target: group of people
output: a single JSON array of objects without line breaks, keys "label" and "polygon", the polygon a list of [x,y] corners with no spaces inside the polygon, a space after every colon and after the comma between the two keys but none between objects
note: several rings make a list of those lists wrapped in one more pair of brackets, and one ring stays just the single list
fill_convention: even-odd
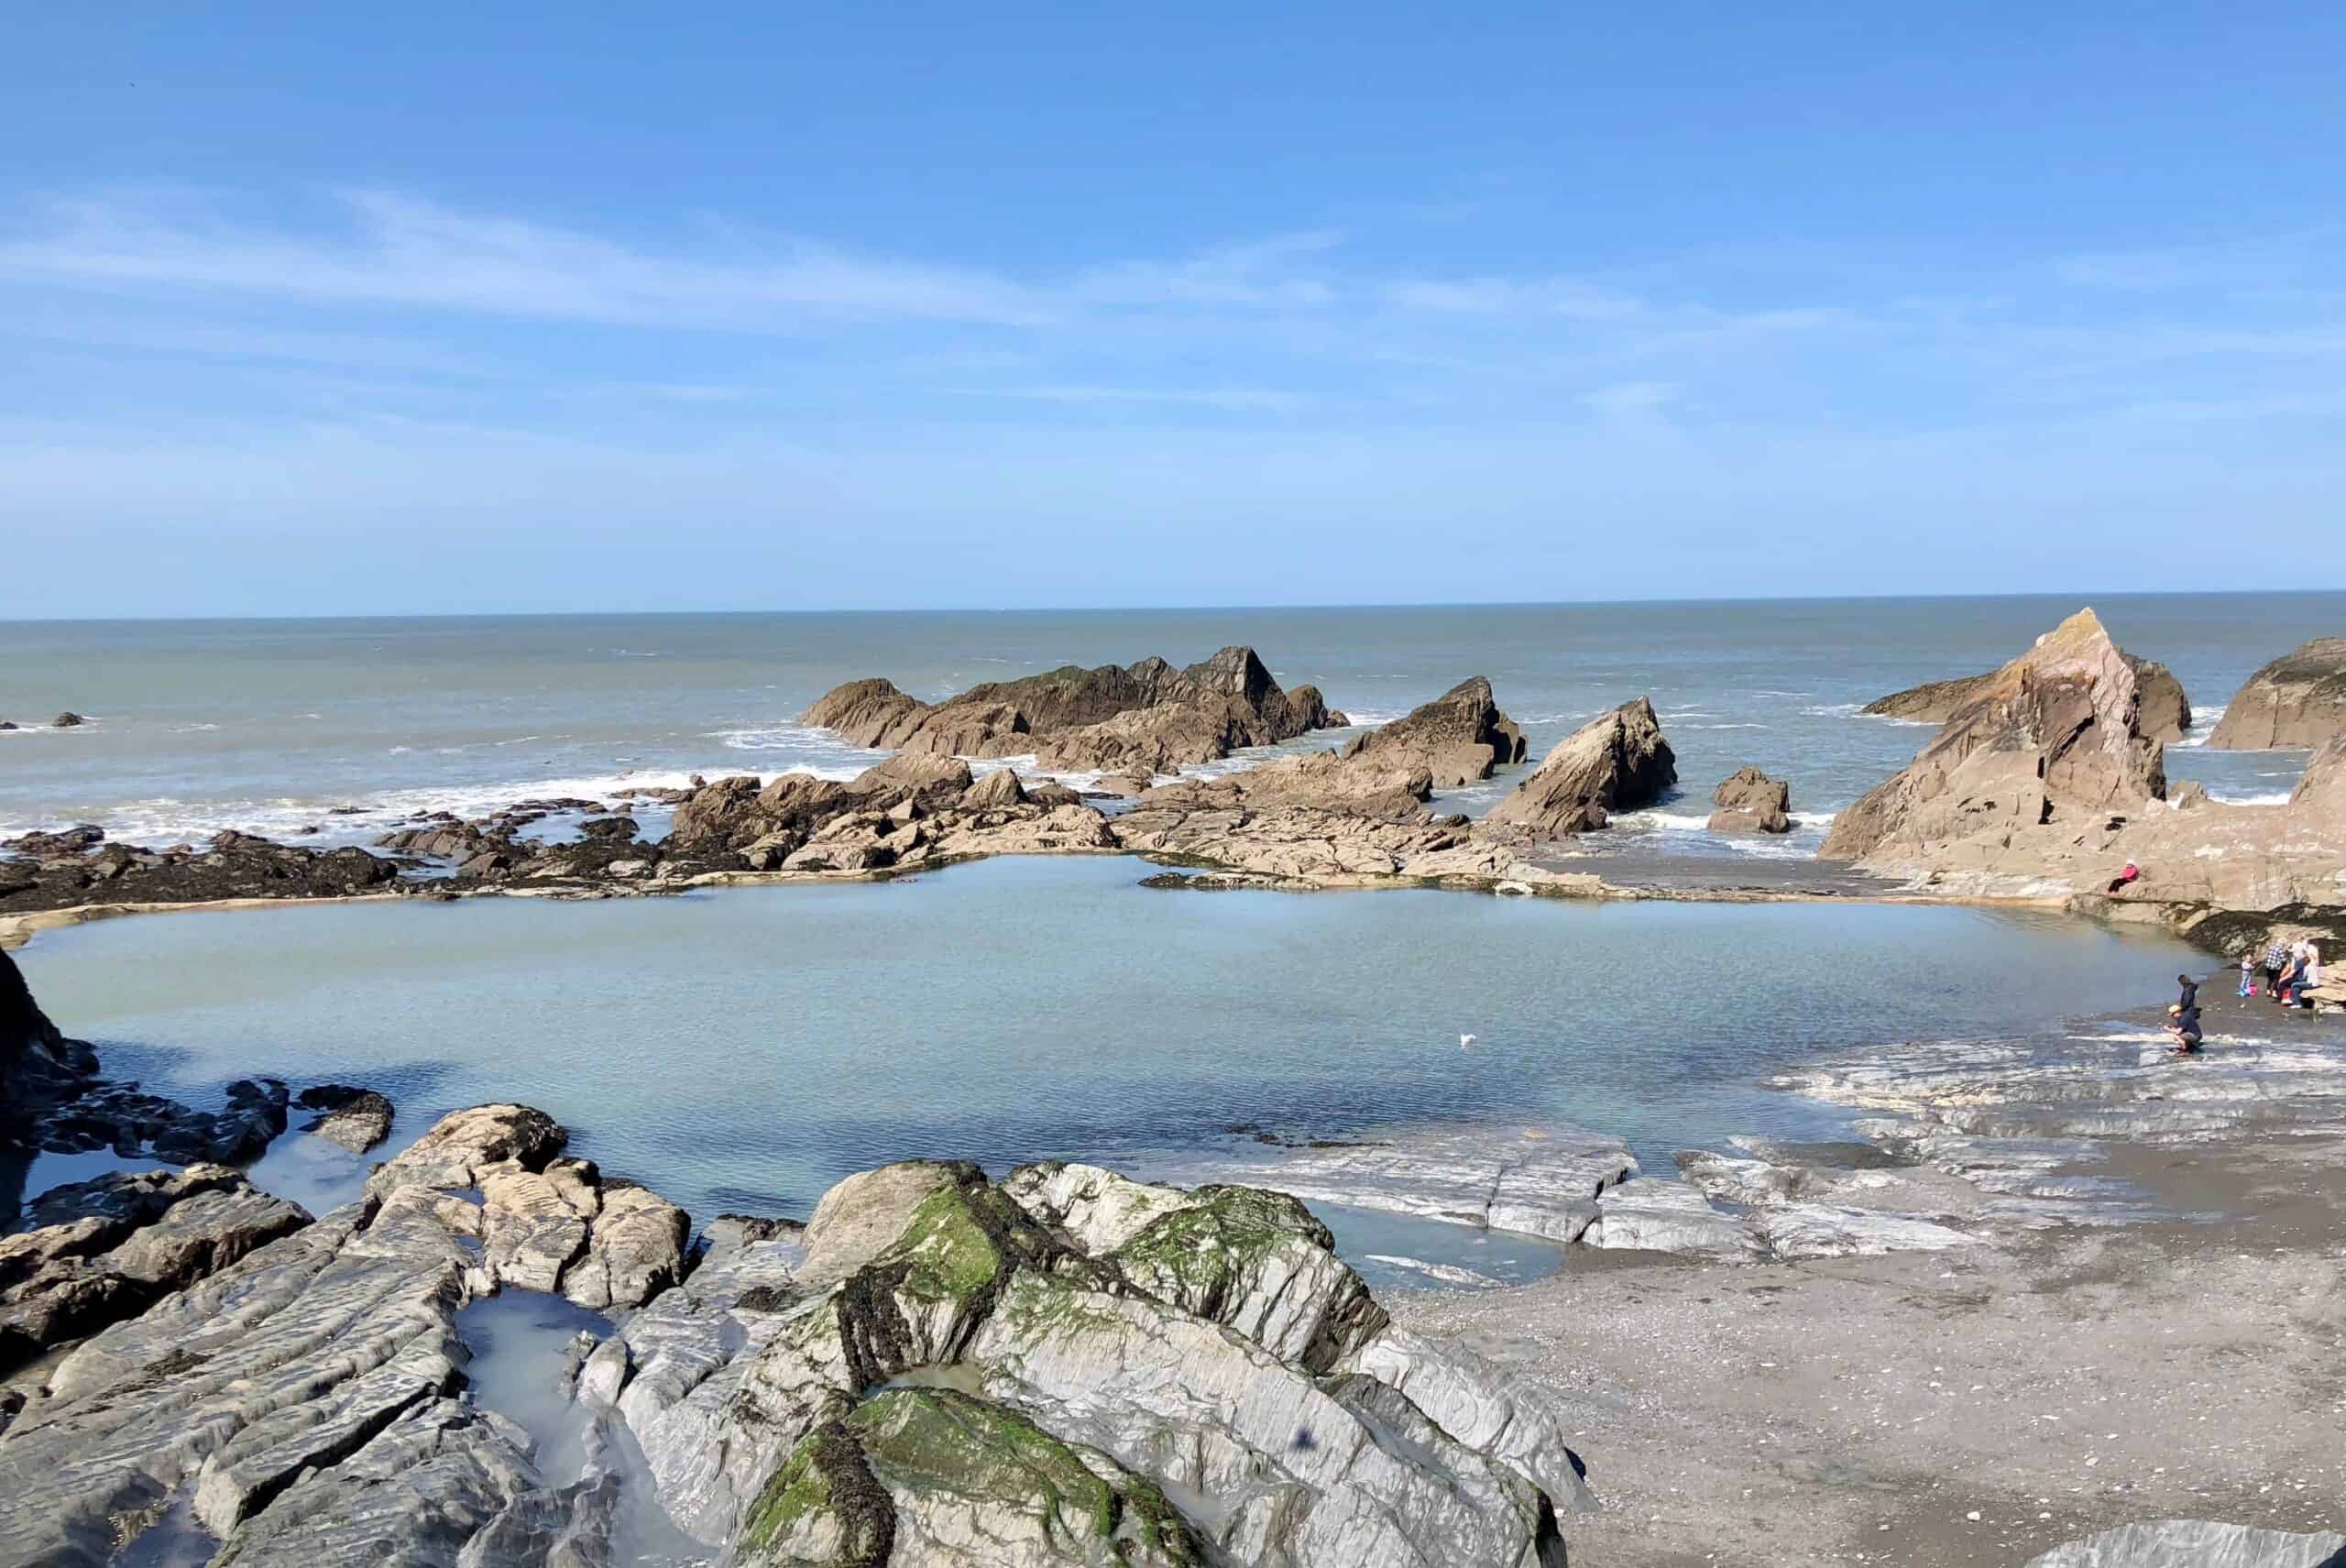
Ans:
[{"label": "group of people", "polygon": [[2300,938],[2293,943],[2275,938],[2263,952],[2260,982],[2257,955],[2253,949],[2242,956],[2242,996],[2268,995],[2283,1006],[2297,1007],[2309,1005],[2306,993],[2322,983],[2322,970],[2319,948],[2311,938]]}]

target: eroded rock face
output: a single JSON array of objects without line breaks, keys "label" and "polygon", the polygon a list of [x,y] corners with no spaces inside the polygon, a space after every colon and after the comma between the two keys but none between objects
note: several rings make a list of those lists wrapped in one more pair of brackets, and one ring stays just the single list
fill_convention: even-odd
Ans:
[{"label": "eroded rock face", "polygon": [[[1241,1188],[1172,1189],[1131,1181],[1098,1168],[1055,1164],[1025,1168],[995,1187],[970,1167],[908,1164],[853,1178],[825,1198],[791,1286],[740,1284],[762,1243],[740,1243],[646,1309],[624,1334],[636,1371],[619,1395],[674,1519],[743,1563],[1199,1564],[1562,1564],[1552,1486],[1579,1497],[1561,1413],[1532,1391],[1510,1396],[1485,1370],[1394,1333],[1314,1218],[1291,1198]],[[1435,1419],[1403,1387],[1442,1409]]]},{"label": "eroded rock face", "polygon": [[1789,783],[1770,777],[1755,767],[1745,766],[1721,783],[1713,793],[1714,811],[1706,825],[1712,832],[1757,832],[1781,834],[1791,831]]},{"label": "eroded rock face", "polygon": [[17,965],[5,949],[0,949],[0,1146],[28,1144],[40,1115],[49,1109],[81,1093],[96,1077],[96,1055],[87,1044],[68,1039],[42,1011]]},{"label": "eroded rock face", "polygon": [[[2171,670],[2158,662],[2121,653],[2135,675],[2139,700],[2138,723],[2143,734],[2167,744],[2181,740],[2190,728],[2193,716],[2187,694]],[[1931,683],[1880,697],[1863,707],[1866,714],[1941,725],[1994,682],[1999,671],[1977,675]]]},{"label": "eroded rock face", "polygon": [[1676,781],[1675,760],[1649,699],[1640,697],[1595,719],[1562,741],[1529,777],[1485,816],[1485,825],[1518,830],[1532,837],[1551,838],[1603,828],[1613,811],[1636,809],[1651,804]]},{"label": "eroded rock face", "polygon": [[1961,707],[1908,768],[1837,815],[1820,853],[1827,859],[1870,860],[1918,854],[1956,839],[2012,837],[2055,822],[2067,832],[2096,818],[2142,812],[2165,796],[2163,748],[2140,731],[2136,675],[2091,610],[2070,618],[2001,670]]},{"label": "eroded rock face", "polygon": [[2314,639],[2259,669],[2231,698],[2206,744],[2220,749],[2318,748],[2346,732],[2346,637]]},{"label": "eroded rock face", "polygon": [[1178,669],[1156,657],[1128,666],[1066,667],[1009,682],[985,684],[935,705],[920,703],[882,679],[852,682],[823,696],[803,714],[800,722],[833,729],[856,745],[915,753],[987,758],[1035,752],[1046,769],[1060,771],[1129,770],[1160,773],[1226,756],[1238,747],[1271,743],[1342,722],[1311,686],[1283,691],[1251,649],[1231,646],[1203,663]]}]

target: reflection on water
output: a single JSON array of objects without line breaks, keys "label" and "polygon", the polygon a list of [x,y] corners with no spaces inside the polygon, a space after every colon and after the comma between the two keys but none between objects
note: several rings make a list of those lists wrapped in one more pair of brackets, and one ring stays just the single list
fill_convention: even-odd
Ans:
[{"label": "reflection on water", "polygon": [[575,1130],[575,1151],[655,1186],[704,1219],[724,1210],[800,1215],[841,1174],[903,1157],[1119,1158],[1254,1123],[1306,1135],[1422,1120],[1553,1118],[1626,1136],[1649,1163],[1741,1131],[1830,1136],[1836,1113],[1755,1086],[1776,1068],[1878,1042],[2012,1034],[2158,998],[2192,953],[2166,938],[1958,907],[1563,903],[1410,891],[1317,895],[1166,893],[1138,888],[1139,861],[1110,860],[995,861],[897,883],[735,890],[687,897],[560,905],[502,899],[323,907],[111,922],[43,936],[21,959],[49,1013],[115,1060],[137,1060],[150,1090],[203,1097],[250,1073],[370,1085],[399,1105],[393,1141],[348,1166],[317,1139],[288,1136],[265,1168],[320,1211],[445,1110],[500,1099],[536,1103]]}]

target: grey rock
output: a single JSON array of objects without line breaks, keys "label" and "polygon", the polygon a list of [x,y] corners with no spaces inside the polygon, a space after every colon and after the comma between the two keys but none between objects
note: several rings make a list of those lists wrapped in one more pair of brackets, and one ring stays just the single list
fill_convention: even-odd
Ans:
[{"label": "grey rock", "polygon": [[2169,1519],[2127,1525],[2056,1548],[2032,1560],[2026,1568],[2334,1568],[2346,1560],[2346,1535],[2330,1532],[2297,1534],[2203,1520]]},{"label": "grey rock", "polygon": [[388,1137],[396,1113],[390,1100],[373,1091],[341,1085],[323,1085],[304,1091],[292,1101],[297,1108],[324,1112],[306,1124],[304,1129],[356,1154],[363,1154]]},{"label": "grey rock", "polygon": [[1600,1248],[1657,1252],[1730,1261],[1754,1259],[1764,1255],[1764,1245],[1739,1217],[1716,1210],[1700,1190],[1683,1181],[1641,1176],[1607,1191],[1598,1199],[1599,1216],[1579,1238],[1583,1245]]}]

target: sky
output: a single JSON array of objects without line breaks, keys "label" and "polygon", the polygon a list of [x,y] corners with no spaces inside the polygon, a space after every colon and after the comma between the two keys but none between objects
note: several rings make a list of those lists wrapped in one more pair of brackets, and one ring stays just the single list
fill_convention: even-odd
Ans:
[{"label": "sky", "polygon": [[1285,5],[19,6],[0,37],[0,617],[1513,601],[2346,585],[2346,6],[2262,4],[1400,5]]}]

